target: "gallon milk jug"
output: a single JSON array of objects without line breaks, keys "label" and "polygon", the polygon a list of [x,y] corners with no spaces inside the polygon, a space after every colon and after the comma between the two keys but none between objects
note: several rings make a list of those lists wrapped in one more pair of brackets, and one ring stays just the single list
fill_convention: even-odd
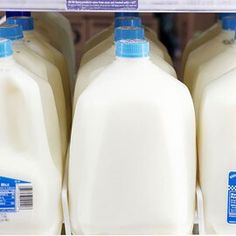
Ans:
[{"label": "gallon milk jug", "polygon": [[235,58],[236,52],[236,43],[235,39],[236,25],[236,17],[225,17],[223,20],[223,28],[226,30],[232,31],[231,38],[229,37],[227,41],[222,41],[223,46],[218,46],[226,48],[222,52],[216,55],[208,61],[202,63],[198,70],[196,70],[195,80],[192,86],[192,95],[195,107],[196,114],[198,114],[199,108],[199,104],[201,100],[201,97],[205,87],[214,80],[218,78],[227,72],[235,68],[236,68],[236,62]]},{"label": "gallon milk jug", "polygon": [[211,27],[199,35],[191,39],[185,48],[183,55],[183,59],[182,61],[184,67],[190,53],[200,46],[213,38],[219,34],[221,30],[221,25],[223,17],[232,16],[236,14],[234,13],[221,13],[219,14],[218,15],[218,21]]},{"label": "gallon milk jug", "polygon": [[[199,47],[192,52],[191,52],[189,56],[185,67],[184,76],[184,80],[185,84],[189,87],[190,91],[191,92],[192,92],[192,88],[195,81],[196,70],[205,62],[209,61],[212,58],[221,52],[225,50],[225,48],[230,41],[234,36],[235,32],[229,29],[228,28],[225,23],[225,25],[223,25],[220,33],[215,37]],[[223,21],[225,18],[224,16]]]},{"label": "gallon milk jug", "polygon": [[57,138],[60,133],[55,128],[50,140],[47,136],[47,122],[44,113],[47,113],[47,118],[53,119],[56,128],[58,124],[53,96],[49,83],[33,75],[32,76],[22,67],[18,64],[12,56],[12,50],[10,41],[6,39],[0,39],[0,146],[0,219],[1,225],[0,230],[0,234],[40,234],[60,234],[62,223],[62,217],[60,196],[61,186],[61,174],[58,168],[58,159],[57,157],[60,153],[60,139]]},{"label": "gallon milk jug", "polygon": [[233,69],[207,85],[204,90],[201,101],[200,117],[199,121],[198,142],[199,163],[200,177],[200,184],[203,196],[205,227],[205,232],[208,234],[220,234],[222,235],[229,234],[236,235],[236,210],[235,206],[236,190],[236,151],[235,147],[236,128],[235,122],[236,116],[236,95],[235,91],[236,83],[236,69]]},{"label": "gallon milk jug", "polygon": [[[113,44],[114,40],[114,31],[112,28],[112,34],[110,34],[110,36],[101,42],[95,47],[84,53],[81,59],[80,66],[80,67],[87,63],[90,60],[101,53]],[[132,26],[141,27],[141,22],[142,24],[141,18],[137,17],[118,17],[120,18],[115,18],[115,28],[119,27],[128,26]],[[154,49],[157,53],[159,55],[165,59],[169,64],[173,64],[172,63],[171,59],[168,53],[166,53],[152,41],[150,41],[151,47],[153,51]]]},{"label": "gallon milk jug", "polygon": [[[77,102],[78,97],[83,91],[97,76],[101,71],[115,60],[115,46],[114,44],[105,51],[91,60],[79,69],[78,75],[75,88],[74,97],[74,109]],[[115,35],[114,40],[117,41],[124,39],[144,39],[144,29],[139,27],[119,27],[115,29]],[[177,78],[176,72],[173,67],[168,64],[165,60],[157,55],[150,49],[150,57],[151,61],[155,64],[161,69],[165,71],[171,75],[175,78]]]},{"label": "gallon milk jug", "polygon": [[35,26],[37,31],[40,32],[50,39],[50,43],[62,53],[66,58],[68,69],[69,67],[70,78],[74,85],[75,74],[76,68],[76,60],[74,44],[73,39],[73,34],[71,25],[68,19],[60,13],[54,12],[45,12],[41,13],[37,12],[32,13],[32,14],[35,20]]},{"label": "gallon milk jug", "polygon": [[[113,35],[112,34],[114,30],[114,24],[111,25],[111,26],[102,31],[98,33],[94,36],[89,39],[85,44],[83,48],[83,53],[85,53],[92,48],[96,46],[111,35]],[[119,12],[115,13],[115,18],[122,17],[138,17],[139,15],[138,13],[132,12]]]},{"label": "gallon milk jug", "polygon": [[104,69],[79,97],[75,111],[71,138],[69,172],[69,192],[70,214],[73,233],[80,234],[188,234],[192,232],[194,212],[196,163],[195,150],[195,122],[194,111],[191,97],[186,87],[180,82],[161,70],[148,59],[149,52],[147,40],[119,40],[116,45],[116,60]]},{"label": "gallon milk jug", "polygon": [[0,37],[5,38],[12,40],[13,45],[14,57],[17,62],[28,70],[36,75],[42,79],[48,81],[51,86],[55,100],[59,119],[61,138],[62,154],[64,159],[66,154],[69,134],[68,133],[66,117],[66,108],[63,88],[60,74],[57,68],[51,63],[41,57],[23,43],[23,34],[21,26],[15,25],[7,25],[5,24],[0,26]]},{"label": "gallon milk jug", "polygon": [[71,123],[71,99],[70,84],[68,71],[64,56],[56,49],[46,42],[43,41],[37,38],[37,35],[35,35],[33,18],[31,17],[11,17],[7,19],[7,23],[21,25],[23,29],[25,38],[25,43],[27,46],[33,50],[42,57],[46,59],[55,65],[59,70],[62,78],[62,82],[66,101],[67,117],[68,125],[68,129],[70,129]]}]

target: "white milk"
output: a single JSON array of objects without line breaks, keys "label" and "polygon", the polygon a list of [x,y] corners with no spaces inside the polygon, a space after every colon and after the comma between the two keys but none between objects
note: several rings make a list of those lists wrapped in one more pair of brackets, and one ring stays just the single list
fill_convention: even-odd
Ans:
[{"label": "white milk", "polygon": [[[119,18],[115,18],[115,23],[113,27],[113,25],[101,34],[96,40],[96,42],[94,39],[95,46],[91,48],[86,47],[86,48],[80,62],[80,67],[82,66],[105,50],[109,47],[114,43],[114,27],[130,26],[141,27],[141,18],[137,17],[117,17]],[[156,40],[154,41],[152,34],[148,28],[145,32],[146,37],[149,39],[151,46],[152,50],[155,50],[159,56],[163,57],[169,64],[172,64],[172,61],[167,51],[164,46],[160,43],[160,44],[157,43],[161,41]]]},{"label": "white milk", "polygon": [[68,126],[68,130],[70,130],[71,122],[71,100],[70,83],[67,65],[64,57],[57,49],[53,47],[49,44],[37,38],[37,35],[35,35],[34,26],[32,17],[11,17],[7,19],[7,23],[12,24],[17,24],[22,26],[24,32],[25,44],[39,55],[54,64],[59,70],[61,75],[64,92],[66,101],[66,109]]},{"label": "white milk", "polygon": [[199,155],[200,183],[203,194],[204,204],[204,210],[206,233],[209,234],[231,234],[236,235],[235,200],[235,190],[236,182],[235,178],[236,170],[236,161],[235,157],[236,153],[235,147],[236,127],[235,123],[236,115],[236,95],[235,90],[236,82],[235,78],[236,74],[236,70],[234,69],[208,85],[205,88],[202,96],[201,103],[198,139]]},{"label": "white milk", "polygon": [[180,82],[161,70],[148,59],[148,43],[144,40],[124,40],[117,42],[116,51],[117,59],[103,70],[79,97],[75,111],[71,139],[69,173],[69,193],[70,213],[73,233],[78,234],[187,234],[192,233],[195,199],[195,183],[196,167],[195,144],[195,122],[194,111],[191,97],[186,87]]},{"label": "white milk", "polygon": [[[12,56],[12,51],[10,42],[5,39],[0,39],[0,204],[1,208],[0,221],[1,221],[0,234],[50,234],[59,234],[61,230],[62,222],[61,202],[60,198],[61,184],[61,173],[58,169],[58,163],[61,153],[59,133],[59,128],[54,99],[52,91],[48,83],[32,74],[19,65]],[[50,138],[46,136],[48,127],[50,130]],[[50,127],[47,124],[49,117],[52,121]],[[7,197],[5,194],[6,190],[8,193]]]},{"label": "white milk", "polygon": [[[115,60],[115,45],[113,44],[102,53],[91,60],[79,69],[77,80],[74,93],[74,108],[75,108],[77,100],[80,95],[84,90],[97,76],[100,72]],[[115,41],[123,39],[144,39],[144,29],[139,27],[119,27],[115,29]],[[161,69],[165,71],[169,74],[175,78],[177,78],[176,72],[175,72],[174,68],[170,65],[162,58],[151,48],[150,53],[150,57],[151,61]]]},{"label": "white milk", "polygon": [[[233,37],[230,45],[221,53],[216,56],[207,63],[203,64],[198,75],[196,87],[194,91],[194,98],[196,110],[199,118],[198,137],[198,144],[200,179],[201,188],[203,192],[206,234],[236,234],[235,199],[235,188],[236,184],[235,177],[235,134],[236,128],[235,124],[236,104],[235,88],[236,64],[235,60],[236,50],[236,44]],[[230,29],[236,31],[236,18],[223,18],[223,24],[227,24]]]},{"label": "white milk", "polygon": [[206,30],[201,33],[201,34],[194,37],[189,41],[184,50],[182,60],[182,66],[184,67],[188,58],[189,54],[197,48],[201,46],[203,44],[217,36],[221,31],[221,22],[219,19],[216,23]]},{"label": "white milk", "polygon": [[66,109],[64,93],[60,74],[57,68],[51,63],[41,57],[23,43],[23,33],[21,27],[16,25],[7,25],[5,24],[0,26],[0,37],[6,38],[12,40],[14,53],[14,57],[17,62],[28,70],[36,75],[42,79],[48,81],[52,88],[56,104],[59,119],[61,138],[62,151],[63,159],[65,158],[66,154],[69,136],[67,127],[66,114]]},{"label": "white milk", "polygon": [[231,32],[231,37],[226,41],[222,41],[218,47],[225,49],[220,53],[219,53],[209,60],[201,64],[195,72],[194,83],[192,83],[192,95],[195,107],[196,115],[198,114],[199,109],[199,105],[201,98],[202,93],[207,84],[219,77],[228,71],[236,67],[235,54],[236,56],[236,44],[234,38],[234,33],[236,29],[236,17],[227,17],[223,19],[223,27]]},{"label": "white milk", "polygon": [[35,25],[36,31],[40,32],[42,34],[50,39],[50,43],[62,53],[66,57],[67,65],[69,69],[71,83],[72,81],[74,85],[75,74],[76,68],[76,60],[74,44],[73,39],[73,34],[71,25],[68,19],[60,13],[52,12],[43,12],[41,13],[37,12],[32,13],[32,14],[35,20]]},{"label": "white milk", "polygon": [[[190,92],[192,92],[192,88],[195,82],[196,78],[196,74],[198,69],[203,63],[208,61],[213,58],[219,53],[224,51],[227,46],[234,37],[234,31],[228,29],[226,25],[224,27],[223,25],[221,32],[215,37],[199,47],[192,52],[190,54],[187,61],[185,68],[184,77],[184,81],[190,90]],[[223,20],[227,18],[226,16]]]},{"label": "white milk", "polygon": [[190,53],[203,44],[217,36],[221,31],[222,18],[230,16],[235,16],[235,13],[219,13],[218,16],[218,20],[216,23],[206,30],[199,35],[195,37],[194,37],[190,40],[185,48],[183,55],[183,58],[182,63],[184,67]]}]

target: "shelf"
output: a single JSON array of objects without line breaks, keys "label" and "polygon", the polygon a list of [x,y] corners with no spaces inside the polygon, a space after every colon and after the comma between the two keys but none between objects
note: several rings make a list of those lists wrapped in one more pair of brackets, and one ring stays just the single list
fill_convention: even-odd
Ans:
[{"label": "shelf", "polygon": [[224,11],[236,11],[236,0],[10,0],[0,0],[0,10],[19,10],[42,11],[74,11],[72,12],[81,11],[123,11],[125,10],[130,11],[167,12],[192,12],[205,11],[209,12]]}]

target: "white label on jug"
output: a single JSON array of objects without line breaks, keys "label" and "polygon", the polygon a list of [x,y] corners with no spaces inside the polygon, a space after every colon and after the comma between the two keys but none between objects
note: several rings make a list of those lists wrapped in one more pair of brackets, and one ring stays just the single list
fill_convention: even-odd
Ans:
[{"label": "white label on jug", "polygon": [[227,215],[227,222],[231,224],[236,224],[236,172],[231,172],[229,173],[228,182],[228,198]]},{"label": "white label on jug", "polygon": [[18,212],[22,210],[32,210],[33,208],[33,188],[32,183],[26,181],[15,179],[0,176],[0,214],[9,213],[13,213]]},{"label": "white label on jug", "polygon": [[107,10],[137,10],[138,8],[138,0],[67,0],[67,9],[70,10],[92,10],[96,11]]}]

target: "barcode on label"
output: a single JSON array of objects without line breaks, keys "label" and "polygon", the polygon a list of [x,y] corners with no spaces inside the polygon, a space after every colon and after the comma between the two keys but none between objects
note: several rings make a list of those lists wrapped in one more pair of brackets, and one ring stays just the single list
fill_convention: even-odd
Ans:
[{"label": "barcode on label", "polygon": [[33,189],[32,184],[20,184],[18,185],[17,186],[17,205],[18,211],[23,210],[32,210],[33,208]]}]

